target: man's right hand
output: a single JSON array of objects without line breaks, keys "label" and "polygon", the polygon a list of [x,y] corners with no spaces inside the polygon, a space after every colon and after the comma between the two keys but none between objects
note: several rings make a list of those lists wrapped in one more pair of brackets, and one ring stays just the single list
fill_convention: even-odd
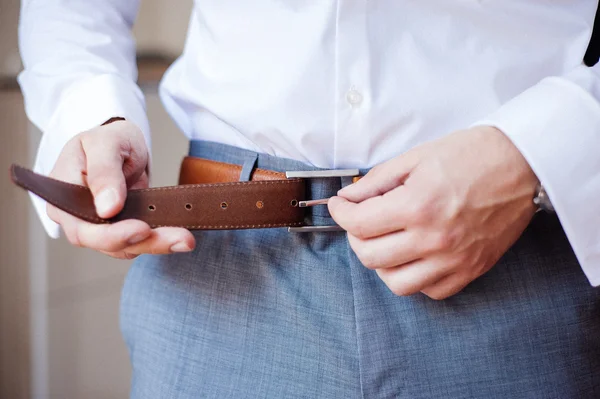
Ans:
[{"label": "man's right hand", "polygon": [[[67,143],[61,153],[50,176],[56,179],[89,187],[93,195],[98,215],[103,218],[113,217],[123,208],[128,188],[148,188],[148,150],[142,133],[135,125],[127,121],[117,121],[79,134]],[[49,217],[61,226],[67,238],[73,245],[90,248],[117,258],[131,259],[141,254],[164,254],[189,251],[195,247],[194,236],[184,228],[164,227],[153,229],[146,223],[139,220],[126,220],[111,224],[92,224],[79,219],[49,204],[46,209]]]}]

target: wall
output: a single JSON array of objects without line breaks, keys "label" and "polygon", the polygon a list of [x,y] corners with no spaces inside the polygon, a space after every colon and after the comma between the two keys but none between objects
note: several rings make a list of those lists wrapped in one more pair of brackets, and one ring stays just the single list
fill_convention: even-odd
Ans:
[{"label": "wall", "polygon": [[137,39],[137,46],[138,52],[144,53],[146,52],[159,51],[170,56],[178,56],[183,48],[184,40],[187,29],[190,12],[192,6],[193,0],[141,0],[141,7],[138,19],[134,28],[134,33]]},{"label": "wall", "polygon": [[[0,209],[0,269],[0,398],[15,398],[28,397],[30,384],[29,371],[30,367],[29,358],[30,349],[29,330],[29,270],[28,235],[29,211],[27,195],[23,192],[12,189],[7,173],[10,162],[28,163],[27,124],[22,111],[22,99],[19,91],[0,91],[0,135],[2,142],[0,149]],[[14,75],[20,68],[20,62],[17,46],[17,21],[19,6],[19,0],[0,0],[0,77]]]},{"label": "wall", "polygon": [[18,16],[20,4],[20,0],[0,0],[0,76],[13,76],[21,69],[21,65],[17,43],[17,32]]},{"label": "wall", "polygon": [[26,136],[27,124],[22,116],[21,95],[17,92],[0,93],[0,127],[2,131],[2,144],[0,148],[0,168],[2,172],[0,182],[0,219],[2,223],[0,229],[0,398],[25,398],[29,391],[29,303],[29,271],[28,224],[29,220],[27,195],[22,191],[13,189],[7,173],[10,162],[28,164],[28,152]]}]

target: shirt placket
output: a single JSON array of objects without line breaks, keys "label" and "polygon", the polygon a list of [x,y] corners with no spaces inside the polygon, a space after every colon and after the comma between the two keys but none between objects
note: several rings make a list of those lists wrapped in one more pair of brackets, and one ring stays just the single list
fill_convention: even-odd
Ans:
[{"label": "shirt placket", "polygon": [[336,111],[335,124],[334,167],[338,168],[351,167],[363,167],[369,155],[364,151],[365,146],[357,146],[358,141],[364,143],[368,111],[371,105],[369,77],[370,62],[367,29],[367,0],[341,0],[337,2],[336,29],[336,60],[335,71],[336,75],[335,94]]}]

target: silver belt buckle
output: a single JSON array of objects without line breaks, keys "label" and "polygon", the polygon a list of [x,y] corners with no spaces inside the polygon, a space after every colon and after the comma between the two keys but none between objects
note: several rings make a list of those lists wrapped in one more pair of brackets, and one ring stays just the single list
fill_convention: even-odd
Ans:
[{"label": "silver belt buckle", "polygon": [[[302,178],[306,179],[323,178],[357,177],[360,173],[359,169],[341,169],[339,170],[328,170],[306,171],[290,171],[286,172],[286,178]],[[302,233],[311,232],[333,232],[344,231],[343,228],[338,225],[317,226],[309,225],[308,226],[294,227],[288,227],[288,232]],[[298,207],[311,207],[317,205],[327,205],[329,198],[322,199],[302,200],[298,202]]]}]

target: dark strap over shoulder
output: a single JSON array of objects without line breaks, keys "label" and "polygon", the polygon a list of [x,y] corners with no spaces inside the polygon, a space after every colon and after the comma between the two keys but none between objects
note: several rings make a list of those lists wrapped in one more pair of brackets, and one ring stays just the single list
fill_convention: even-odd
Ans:
[{"label": "dark strap over shoulder", "polygon": [[600,6],[599,6],[596,13],[593,31],[590,42],[584,58],[585,65],[591,66],[595,65],[598,61],[600,57]]}]

